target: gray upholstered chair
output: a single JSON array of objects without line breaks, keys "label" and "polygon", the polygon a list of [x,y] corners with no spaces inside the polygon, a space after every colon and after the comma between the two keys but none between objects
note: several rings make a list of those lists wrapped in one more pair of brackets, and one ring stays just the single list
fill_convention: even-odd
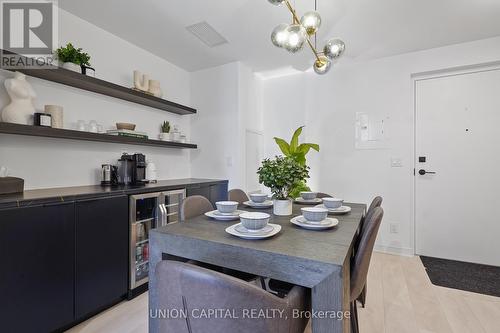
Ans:
[{"label": "gray upholstered chair", "polygon": [[318,192],[317,195],[318,198],[333,197],[333,196],[326,193]]},{"label": "gray upholstered chair", "polygon": [[249,201],[249,197],[247,195],[243,190],[239,189],[233,189],[228,192],[228,197],[230,201],[235,201],[241,204],[247,201]]},{"label": "gray upholstered chair", "polygon": [[[157,290],[157,296],[151,309],[152,313],[171,310],[178,310],[182,314],[173,318],[156,318],[160,332],[191,333],[210,333],[231,332],[250,333],[261,332],[284,333],[303,333],[308,321],[304,318],[293,318],[293,310],[305,311],[309,309],[309,290],[301,287],[294,287],[285,298],[280,298],[254,285],[227,275],[190,264],[166,260],[161,262],[156,266]],[[274,318],[267,318],[251,319],[244,315],[246,311],[272,310],[276,309]],[[201,311],[207,311],[213,309],[228,309],[220,312],[217,319],[214,314],[211,318],[203,317]],[[277,310],[284,311],[280,317]]]},{"label": "gray upholstered chair", "polygon": [[[372,201],[368,209],[366,214],[361,223],[360,228],[360,234],[364,233],[363,232],[364,222],[369,216],[370,215],[374,213],[375,208],[380,207],[381,207],[383,200],[384,199],[380,196],[376,196]],[[366,304],[367,286],[368,285],[365,285],[358,299],[361,303],[363,308],[364,308]],[[357,250],[358,244],[356,244],[355,249],[356,252]]]},{"label": "gray upholstered chair", "polygon": [[366,285],[368,271],[374,246],[378,232],[384,213],[382,207],[375,207],[370,215],[367,215],[364,225],[364,230],[360,237],[359,245],[351,263],[350,292],[352,329],[354,333],[358,333],[359,331],[357,307],[357,301]]},{"label": "gray upholstered chair", "polygon": [[180,208],[180,217],[181,221],[201,215],[214,209],[212,203],[206,198],[202,196],[198,195],[194,195],[186,198],[183,201]]}]

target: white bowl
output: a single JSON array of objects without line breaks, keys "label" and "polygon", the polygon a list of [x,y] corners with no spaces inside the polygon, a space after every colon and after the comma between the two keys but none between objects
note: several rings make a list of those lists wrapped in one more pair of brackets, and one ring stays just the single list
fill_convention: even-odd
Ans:
[{"label": "white bowl", "polygon": [[302,199],[307,200],[312,200],[316,199],[317,195],[317,192],[313,192],[303,191],[304,192],[300,192]]},{"label": "white bowl", "polygon": [[324,208],[316,207],[304,207],[306,208],[301,208],[302,214],[306,220],[310,221],[311,222],[320,222],[326,219],[328,215],[328,209]]},{"label": "white bowl", "polygon": [[266,213],[258,212],[246,212],[248,213],[244,213],[239,216],[242,224],[247,230],[251,230],[254,231],[259,230],[263,228],[268,224],[270,217],[270,215]]},{"label": "white bowl", "polygon": [[268,195],[263,193],[256,193],[252,194],[249,194],[251,201],[255,202],[256,203],[261,203],[265,202],[268,198]]},{"label": "white bowl", "polygon": [[237,210],[238,204],[238,202],[234,201],[218,201],[220,202],[216,202],[216,204],[217,208],[220,213],[232,213]]},{"label": "white bowl", "polygon": [[327,198],[322,198],[324,204],[326,208],[332,209],[336,209],[341,207],[342,206],[344,201],[343,199],[326,197]]}]

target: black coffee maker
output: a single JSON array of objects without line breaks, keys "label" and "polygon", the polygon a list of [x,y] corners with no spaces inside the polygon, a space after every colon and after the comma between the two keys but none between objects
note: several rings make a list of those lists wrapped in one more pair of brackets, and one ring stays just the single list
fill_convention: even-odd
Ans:
[{"label": "black coffee maker", "polygon": [[145,155],[138,153],[131,155],[127,153],[123,153],[121,157],[118,161],[118,183],[122,185],[142,185],[147,183],[145,175],[146,165],[146,159]]}]

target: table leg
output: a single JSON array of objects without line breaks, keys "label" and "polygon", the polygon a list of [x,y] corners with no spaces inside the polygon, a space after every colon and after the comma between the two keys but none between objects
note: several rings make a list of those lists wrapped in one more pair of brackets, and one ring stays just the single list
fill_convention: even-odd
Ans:
[{"label": "table leg", "polygon": [[149,325],[149,333],[155,333],[159,332],[159,323],[158,319],[151,318],[151,314],[156,310],[153,305],[158,304],[156,301],[157,293],[156,295],[157,288],[156,286],[157,282],[155,276],[156,265],[162,260],[162,256],[161,243],[152,232],[150,239],[149,247],[150,251],[149,256],[149,309],[148,313]]},{"label": "table leg", "polygon": [[[313,317],[312,320],[312,333],[350,333],[350,321],[349,302],[348,297],[350,288],[348,271],[345,267],[341,270],[333,273],[313,288],[311,292]],[[321,314],[329,314],[324,316]],[[344,273],[347,271],[347,275]]]}]

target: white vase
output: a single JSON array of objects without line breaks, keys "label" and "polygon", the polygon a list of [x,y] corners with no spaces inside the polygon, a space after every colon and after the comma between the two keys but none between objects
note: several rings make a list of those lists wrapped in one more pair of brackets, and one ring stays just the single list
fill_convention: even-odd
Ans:
[{"label": "white vase", "polygon": [[81,74],[81,67],[80,65],[69,62],[64,62],[62,65],[63,68],[68,70],[76,72]]},{"label": "white vase", "polygon": [[170,133],[162,133],[164,132],[160,133],[159,137],[161,141],[169,141],[170,139]]},{"label": "white vase", "polygon": [[11,101],[3,110],[1,114],[1,120],[4,122],[14,123],[27,125],[32,123],[32,118],[35,111],[33,100],[36,96],[36,94],[30,84],[26,80],[26,76],[19,72],[15,72],[14,78],[6,79],[4,84]]},{"label": "white vase", "polygon": [[153,94],[153,96],[160,98],[162,97],[162,92],[160,86],[160,82],[156,80],[149,80],[149,93]]},{"label": "white vase", "polygon": [[63,124],[63,108],[62,106],[54,105],[45,105],[44,109],[46,113],[51,115],[52,128],[57,128],[61,129],[64,127]]},{"label": "white vase", "polygon": [[293,205],[291,200],[274,200],[273,211],[274,215],[283,216],[288,216],[292,215],[292,205]]}]

